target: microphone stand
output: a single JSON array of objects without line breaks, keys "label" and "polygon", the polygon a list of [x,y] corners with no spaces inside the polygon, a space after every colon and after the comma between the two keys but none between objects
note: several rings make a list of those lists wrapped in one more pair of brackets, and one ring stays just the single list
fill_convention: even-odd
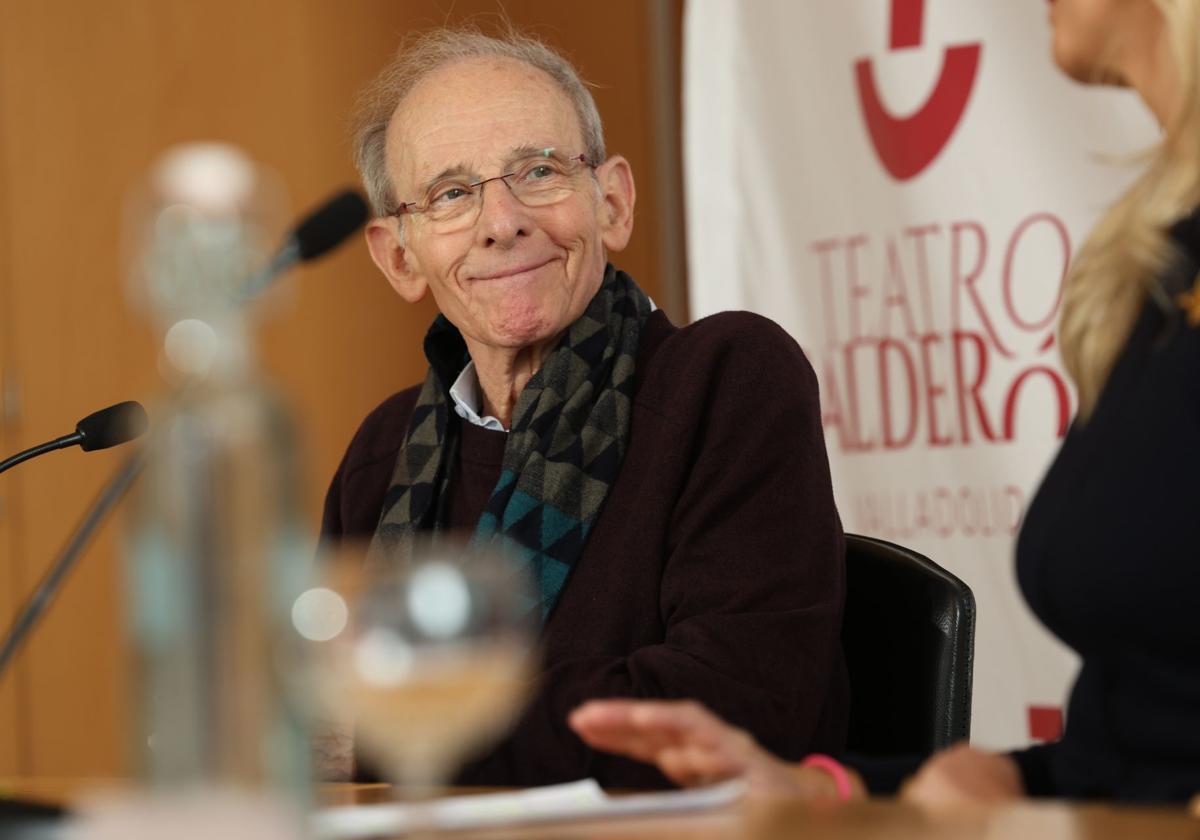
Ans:
[{"label": "microphone stand", "polygon": [[0,677],[2,675],[23,641],[44,612],[81,555],[90,539],[110,511],[124,496],[143,469],[146,459],[146,450],[139,450],[129,457],[101,490],[85,516],[10,627],[0,646]]},{"label": "microphone stand", "polygon": [[246,304],[260,295],[280,274],[302,261],[301,248],[300,244],[293,238],[285,243],[277,252],[268,264],[261,269],[249,279],[235,297],[236,302]]}]

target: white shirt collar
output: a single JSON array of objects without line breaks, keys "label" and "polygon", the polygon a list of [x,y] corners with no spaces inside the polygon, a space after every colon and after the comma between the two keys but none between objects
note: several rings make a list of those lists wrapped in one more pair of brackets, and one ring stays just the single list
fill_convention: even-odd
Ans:
[{"label": "white shirt collar", "polygon": [[451,387],[449,393],[454,403],[455,411],[460,417],[476,426],[495,431],[507,431],[498,419],[490,415],[481,417],[482,405],[481,387],[473,360],[468,362]]},{"label": "white shirt collar", "polygon": [[[481,387],[473,360],[470,359],[451,387],[449,393],[454,403],[455,411],[460,417],[477,426],[494,431],[508,431],[498,419],[490,415],[481,417],[482,405]],[[653,300],[649,298],[651,313],[658,308]]]}]

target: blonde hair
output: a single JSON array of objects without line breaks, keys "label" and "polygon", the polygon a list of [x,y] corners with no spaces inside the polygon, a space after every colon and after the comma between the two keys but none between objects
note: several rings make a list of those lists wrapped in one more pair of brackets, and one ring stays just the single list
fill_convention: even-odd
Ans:
[{"label": "blonde hair", "polygon": [[380,217],[394,211],[398,201],[386,166],[386,133],[395,109],[420,80],[438,68],[457,62],[484,57],[510,58],[541,70],[551,77],[572,103],[579,120],[585,153],[589,160],[597,163],[605,160],[605,145],[600,115],[590,91],[574,66],[554,49],[505,23],[497,36],[487,35],[475,26],[433,29],[407,37],[393,59],[361,94],[356,112],[354,134],[355,161],[374,212]]},{"label": "blonde hair", "polygon": [[1179,254],[1166,230],[1200,203],[1200,90],[1200,3],[1195,0],[1155,0],[1166,24],[1179,83],[1180,107],[1168,122],[1163,140],[1151,151],[1148,168],[1093,228],[1069,270],[1061,317],[1060,344],[1064,365],[1078,388],[1080,419],[1088,419],[1118,356],[1130,334],[1155,280]]}]

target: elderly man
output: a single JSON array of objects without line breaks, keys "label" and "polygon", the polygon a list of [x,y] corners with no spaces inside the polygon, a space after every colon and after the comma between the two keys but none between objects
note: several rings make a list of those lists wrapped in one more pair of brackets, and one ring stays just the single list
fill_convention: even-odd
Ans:
[{"label": "elderly man", "polygon": [[538,693],[510,736],[459,778],[470,785],[534,785],[593,776],[608,787],[657,787],[668,783],[656,770],[588,748],[566,725],[571,709],[597,697],[696,698],[785,758],[842,747],[848,693],[839,639],[843,592],[842,535],[832,497],[814,374],[799,348],[776,324],[752,314],[726,313],[677,329],[626,274],[607,264],[608,253],[623,249],[633,231],[635,188],[629,162],[606,154],[596,105],[571,64],[543,44],[513,34],[494,39],[473,31],[438,30],[404,49],[369,90],[357,138],[357,162],[377,213],[366,232],[371,255],[399,296],[412,303],[431,293],[440,311],[424,342],[430,368],[423,384],[389,397],[362,422],[334,478],[325,504],[325,538],[373,537],[374,550],[402,552],[422,529],[457,529],[519,545],[540,587],[544,662]]}]

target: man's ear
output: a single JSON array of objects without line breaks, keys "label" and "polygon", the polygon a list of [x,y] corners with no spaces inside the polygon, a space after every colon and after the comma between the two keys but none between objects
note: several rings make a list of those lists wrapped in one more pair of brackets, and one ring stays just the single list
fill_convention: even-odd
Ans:
[{"label": "man's ear", "polygon": [[612,156],[597,168],[596,174],[601,190],[601,201],[600,216],[602,239],[606,248],[611,251],[620,251],[626,246],[632,234],[636,193],[632,171],[628,162],[623,156]]},{"label": "man's ear", "polygon": [[407,302],[415,303],[423,298],[428,291],[428,285],[421,274],[415,270],[410,254],[404,246],[401,238],[398,218],[373,218],[367,225],[365,234],[371,257],[396,292]]}]

